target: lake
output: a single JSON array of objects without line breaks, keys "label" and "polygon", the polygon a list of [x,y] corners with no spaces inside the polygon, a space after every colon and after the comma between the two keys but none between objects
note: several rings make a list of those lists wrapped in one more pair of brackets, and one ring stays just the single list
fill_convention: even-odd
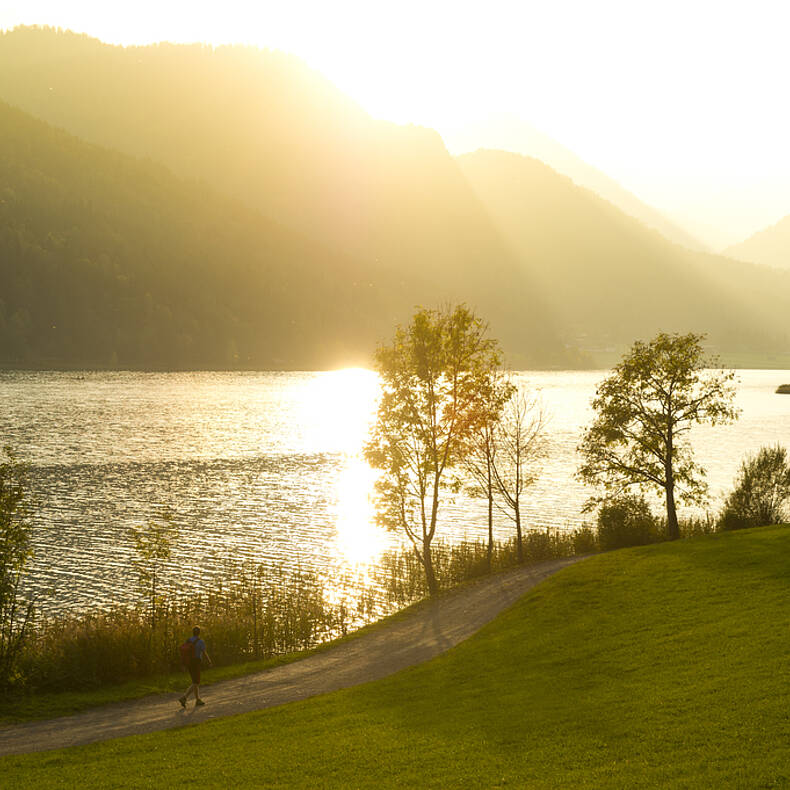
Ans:
[{"label": "lake", "polygon": [[[359,455],[374,411],[378,387],[375,375],[363,370],[264,373],[0,372],[0,425],[2,440],[32,464],[35,557],[29,581],[45,609],[56,611],[101,606],[134,599],[133,547],[128,530],[169,507],[180,532],[170,572],[187,588],[208,588],[220,577],[227,562],[245,560],[314,570],[326,579],[364,586],[366,569],[386,550],[401,545],[399,536],[377,528],[370,501],[373,475]],[[526,522],[529,527],[572,528],[586,519],[580,510],[590,492],[573,479],[580,431],[591,418],[589,402],[605,371],[519,372],[519,386],[539,392],[548,418],[550,451],[540,477],[526,497]],[[738,371],[741,418],[735,425],[695,429],[692,435],[698,461],[707,469],[714,508],[729,488],[745,454],[768,444],[790,445],[790,396],[774,394],[778,384],[790,383],[790,371]],[[450,540],[481,539],[486,535],[484,504],[461,495],[442,509],[439,536]],[[511,535],[509,521],[498,517],[498,536]]]}]

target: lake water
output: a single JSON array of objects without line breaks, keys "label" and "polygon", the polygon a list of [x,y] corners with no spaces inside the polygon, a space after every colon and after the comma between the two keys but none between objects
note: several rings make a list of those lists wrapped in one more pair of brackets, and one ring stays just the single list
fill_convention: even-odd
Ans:
[{"label": "lake water", "polygon": [[[36,555],[29,582],[49,610],[79,609],[133,599],[135,583],[129,529],[169,507],[180,531],[171,569],[184,587],[209,587],[223,572],[227,560],[249,560],[311,569],[330,580],[343,577],[364,585],[365,572],[385,550],[400,545],[400,538],[376,527],[369,498],[373,476],[359,455],[376,405],[377,379],[367,370],[312,373],[116,373],[0,372],[0,437],[31,464],[36,510],[34,537]],[[580,431],[592,416],[588,405],[603,371],[593,372],[523,372],[517,376],[522,386],[539,392],[549,419],[550,454],[526,501],[526,523],[531,527],[573,527],[583,522],[582,505],[589,492],[573,479]],[[738,403],[743,414],[735,425],[696,429],[692,436],[698,461],[707,469],[714,507],[731,484],[745,454],[769,443],[790,446],[790,396],[775,395],[777,385],[790,382],[790,371],[739,371]],[[443,508],[439,536],[454,540],[485,537],[485,510],[480,502],[461,496]],[[499,518],[499,537],[512,534],[506,518]]]}]

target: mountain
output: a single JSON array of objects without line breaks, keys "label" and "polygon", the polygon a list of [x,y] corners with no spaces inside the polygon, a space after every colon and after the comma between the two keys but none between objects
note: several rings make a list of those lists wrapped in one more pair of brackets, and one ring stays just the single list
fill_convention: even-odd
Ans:
[{"label": "mountain", "polygon": [[619,347],[630,338],[645,337],[656,330],[706,332],[719,350],[742,351],[758,348],[786,349],[790,339],[784,316],[790,308],[790,278],[767,268],[742,264],[675,245],[588,190],[579,187],[538,160],[507,152],[483,150],[457,158],[463,173],[514,251],[522,258],[533,281],[547,297],[547,303],[571,341],[585,348]]},{"label": "mountain", "polygon": [[365,360],[376,340],[407,315],[415,294],[427,289],[423,282],[406,283],[398,274],[379,271],[371,279],[368,267],[280,226],[203,185],[175,178],[165,167],[94,147],[0,102],[0,362],[18,364],[149,368],[312,367]]},{"label": "mountain", "polygon": [[790,214],[774,225],[755,234],[745,241],[727,248],[723,254],[736,259],[790,270]]},{"label": "mountain", "polygon": [[[532,158],[489,151],[453,159],[434,130],[375,121],[322,77],[291,56],[249,48],[164,45],[122,48],[47,29],[18,29],[0,37],[0,97],[94,144],[66,143],[49,127],[54,147],[78,146],[72,157],[85,163],[51,172],[43,165],[59,161],[43,142],[33,156],[17,138],[18,178],[35,177],[38,185],[27,201],[35,216],[43,202],[58,233],[50,234],[45,221],[29,229],[22,204],[8,220],[29,235],[29,243],[55,255],[53,245],[67,243],[70,264],[42,268],[35,278],[59,272],[60,283],[114,271],[116,289],[130,277],[135,287],[122,321],[136,341],[109,340],[115,307],[75,334],[69,354],[77,354],[81,341],[100,343],[96,359],[143,360],[162,349],[160,365],[213,366],[220,358],[246,366],[324,366],[341,356],[359,358],[417,305],[464,299],[489,319],[515,366],[572,366],[584,362],[577,349],[606,354],[660,329],[709,331],[713,347],[723,352],[786,349],[790,341],[781,317],[790,309],[788,280],[774,271],[694,251],[672,243],[606,201]],[[108,264],[79,269],[79,260],[101,260],[102,246],[78,247],[99,228],[115,240]],[[34,280],[16,256],[15,293],[24,293],[28,312],[35,308]],[[92,301],[127,306],[122,288],[105,299],[98,284],[80,302],[81,312],[101,310]],[[160,317],[153,351],[141,344],[134,314],[143,327]],[[6,305],[6,326],[13,320],[17,336],[26,325],[25,313]],[[46,317],[39,317],[37,354],[47,356]],[[101,182],[98,200],[84,180],[88,174]],[[41,289],[53,305],[63,288]],[[44,186],[51,179],[59,202],[53,204]],[[118,149],[127,157],[94,147]],[[57,204],[70,223],[57,216]],[[105,212],[96,224],[92,212]]]},{"label": "mountain", "polygon": [[324,78],[293,56],[250,48],[160,45],[122,48],[51,29],[20,28],[0,36],[0,98],[89,142],[162,163],[182,177],[200,180],[264,215],[366,265],[370,271],[396,269],[409,280],[424,279],[437,285],[414,300],[466,300],[491,319],[493,328],[507,348],[532,364],[561,364],[566,354],[536,289],[487,216],[436,131],[375,121]]},{"label": "mountain", "polygon": [[708,251],[707,247],[690,233],[638,198],[609,176],[584,161],[570,150],[528,123],[509,113],[502,113],[487,117],[484,121],[470,126],[462,131],[443,136],[451,151],[471,152],[480,148],[510,151],[540,160],[559,173],[568,177],[577,184],[596,193],[648,227],[657,230],[669,240],[693,250]]},{"label": "mountain", "polygon": [[[376,343],[390,335],[396,322],[406,321],[416,304],[467,298],[472,304],[478,295],[444,279],[427,267],[421,274],[363,261],[311,240],[199,182],[178,178],[163,166],[91,145],[0,102],[0,363],[42,366],[101,366],[141,368],[318,368],[367,362]],[[495,310],[494,332],[530,364],[567,364],[564,350],[546,327],[523,343],[517,341],[530,323],[521,310],[534,300],[515,277]],[[533,350],[536,337],[546,348]]]}]

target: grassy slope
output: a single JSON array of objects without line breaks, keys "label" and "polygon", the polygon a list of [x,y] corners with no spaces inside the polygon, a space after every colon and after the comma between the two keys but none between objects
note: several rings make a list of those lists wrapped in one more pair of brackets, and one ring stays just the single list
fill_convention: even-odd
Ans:
[{"label": "grassy slope", "polygon": [[168,787],[191,775],[209,787],[489,787],[503,785],[541,787],[777,787],[790,785],[790,694],[787,681],[790,529],[769,528],[607,554],[569,568],[540,586],[474,638],[439,659],[386,680],[293,705],[189,728],[49,754],[7,758],[0,762],[0,774],[9,787]]}]

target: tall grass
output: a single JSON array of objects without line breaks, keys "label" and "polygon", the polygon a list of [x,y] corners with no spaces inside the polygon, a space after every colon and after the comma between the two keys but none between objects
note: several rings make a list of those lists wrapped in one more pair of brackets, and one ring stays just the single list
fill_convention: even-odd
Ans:
[{"label": "tall grass", "polygon": [[[458,543],[438,542],[434,544],[432,557],[441,589],[448,589],[469,580],[518,565],[517,545],[514,539],[494,542],[490,565],[488,559],[488,547],[485,541],[466,541]],[[387,601],[402,606],[427,597],[428,591],[422,566],[413,552],[405,550],[386,554],[370,575],[383,592]],[[597,542],[591,528],[583,528],[572,531],[550,530],[525,531],[523,539],[524,565],[548,560],[588,553],[597,550]]]},{"label": "tall grass", "polygon": [[[175,671],[181,666],[177,647],[198,623],[201,627],[215,665],[222,666],[281,655],[310,648],[341,635],[375,618],[428,596],[423,569],[413,551],[401,550],[387,553],[370,573],[370,584],[364,592],[353,597],[337,593],[337,583],[330,587],[315,574],[246,564],[227,567],[224,581],[206,593],[172,593],[159,599],[152,622],[150,608],[117,605],[111,609],[41,618],[28,640],[20,663],[23,685],[33,690],[90,688]],[[518,565],[514,540],[495,543],[489,567],[486,542],[436,543],[434,563],[443,590],[490,572]],[[593,535],[581,530],[570,532],[544,530],[524,533],[525,563],[533,563],[590,551]]]},{"label": "tall grass", "polygon": [[243,568],[212,591],[204,594],[172,595],[159,601],[153,627],[150,621],[150,611],[145,607],[117,606],[107,610],[64,615],[43,619],[29,641],[21,662],[22,670],[29,684],[36,688],[81,688],[119,682],[176,670],[180,665],[177,648],[198,622],[209,638],[211,655],[216,665],[226,665],[307,649],[328,638],[340,628],[338,608],[326,603],[322,586],[314,575],[298,572],[288,574],[249,567]]}]

